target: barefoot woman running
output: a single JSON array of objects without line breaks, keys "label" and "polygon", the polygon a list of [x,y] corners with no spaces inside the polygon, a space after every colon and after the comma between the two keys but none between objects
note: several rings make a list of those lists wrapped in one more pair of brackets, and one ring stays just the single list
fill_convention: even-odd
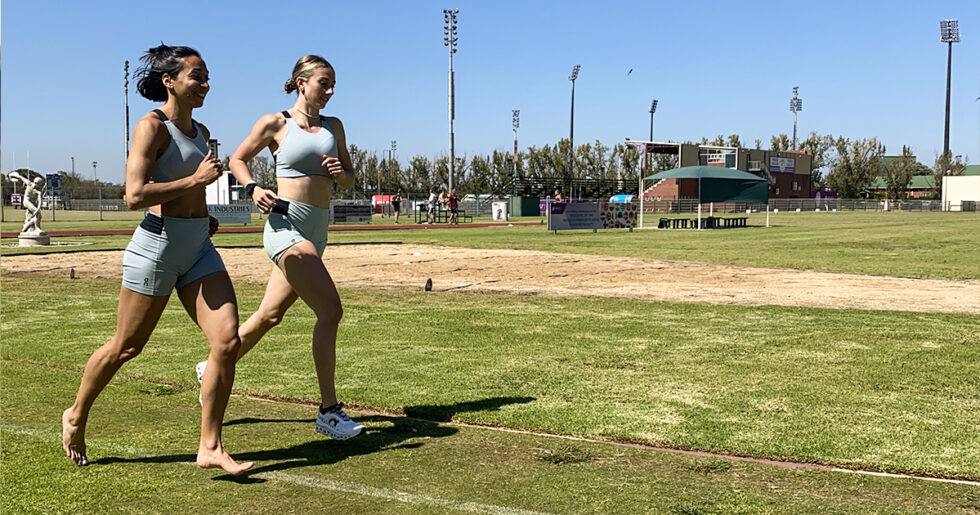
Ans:
[{"label": "barefoot woman running", "polygon": [[[231,158],[230,168],[260,211],[269,214],[264,235],[264,248],[274,264],[264,297],[258,309],[239,329],[242,345],[239,359],[279,322],[292,304],[300,297],[313,311],[317,320],[313,331],[312,346],[321,399],[321,403],[315,427],[318,432],[340,440],[359,435],[365,428],[350,419],[337,401],[334,380],[336,336],[342,313],[340,296],[321,258],[326,246],[331,193],[335,181],[341,188],[348,189],[353,185],[354,174],[341,121],[334,117],[324,117],[319,114],[334,93],[335,71],[327,61],[320,56],[308,55],[296,62],[291,78],[285,84],[285,93],[297,92],[296,104],[289,110],[262,116]],[[269,148],[275,158],[278,194],[256,186],[246,164],[265,148]],[[197,367],[198,374],[211,368],[209,362],[200,362]]]},{"label": "barefoot woman running", "polygon": [[123,257],[123,282],[119,297],[116,332],[110,340],[94,352],[87,363],[74,404],[63,413],[63,446],[69,458],[79,465],[87,465],[85,431],[92,404],[120,367],[142,351],[175,289],[190,318],[202,329],[210,344],[209,361],[213,364],[203,378],[201,437],[196,462],[203,468],[221,468],[234,475],[249,469],[253,463],[236,463],[224,450],[221,443],[222,420],[233,383],[235,362],[239,349],[237,304],[233,288],[221,259],[210,241],[211,228],[205,200],[205,186],[221,176],[221,163],[207,151],[209,132],[191,117],[193,109],[201,107],[209,90],[207,67],[197,51],[187,47],[159,45],[142,56],[143,65],[137,73],[139,94],[150,100],[165,103],[145,116],[135,126],[132,148],[126,165],[126,201],[131,210],[149,208],[149,213],[134,233]]}]

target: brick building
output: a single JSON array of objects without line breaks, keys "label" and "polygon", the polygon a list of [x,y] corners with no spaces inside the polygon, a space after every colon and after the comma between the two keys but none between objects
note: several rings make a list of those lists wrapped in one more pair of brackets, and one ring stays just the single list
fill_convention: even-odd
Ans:
[{"label": "brick building", "polygon": [[[667,142],[629,142],[643,145],[647,154],[646,159],[647,167],[643,175],[647,176],[653,173],[649,166],[655,154],[677,155],[677,167],[694,166],[718,166],[749,172],[766,178],[770,183],[769,198],[810,198],[810,176],[812,164],[812,154],[808,151],[773,151],[767,150]],[[697,179],[666,179],[649,186],[643,194],[646,201],[692,199],[698,199]]]}]

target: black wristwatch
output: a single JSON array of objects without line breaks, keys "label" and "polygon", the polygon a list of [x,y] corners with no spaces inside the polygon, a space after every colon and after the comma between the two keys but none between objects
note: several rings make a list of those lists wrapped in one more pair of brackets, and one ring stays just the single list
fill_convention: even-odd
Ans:
[{"label": "black wristwatch", "polygon": [[254,189],[256,188],[257,184],[256,182],[251,182],[245,186],[244,189],[245,193],[249,196],[252,196],[253,194]]}]

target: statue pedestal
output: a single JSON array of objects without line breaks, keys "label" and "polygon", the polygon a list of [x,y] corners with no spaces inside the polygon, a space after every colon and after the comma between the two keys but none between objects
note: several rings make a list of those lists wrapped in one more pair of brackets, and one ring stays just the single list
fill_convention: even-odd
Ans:
[{"label": "statue pedestal", "polygon": [[50,245],[50,237],[45,231],[39,231],[41,232],[19,233],[19,247],[42,246]]}]

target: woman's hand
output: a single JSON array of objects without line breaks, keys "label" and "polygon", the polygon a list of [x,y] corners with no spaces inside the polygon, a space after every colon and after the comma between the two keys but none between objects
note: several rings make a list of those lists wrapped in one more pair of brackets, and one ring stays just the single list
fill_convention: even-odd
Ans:
[{"label": "woman's hand", "polygon": [[213,236],[218,230],[219,226],[219,222],[214,216],[209,216],[209,236]]},{"label": "woman's hand", "polygon": [[207,185],[212,183],[222,176],[223,168],[222,163],[209,151],[200,164],[194,176],[199,185]]},{"label": "woman's hand", "polygon": [[324,155],[321,165],[328,173],[332,178],[335,178],[343,172],[343,167],[341,162],[339,158]]},{"label": "woman's hand", "polygon": [[262,214],[268,214],[274,206],[278,197],[273,191],[256,186],[253,191],[252,197],[253,203]]},{"label": "woman's hand", "polygon": [[328,172],[330,176],[341,189],[349,189],[353,186],[354,180],[354,174],[352,171],[343,169],[342,161],[338,158],[328,156],[324,154],[323,158],[322,165]]}]

